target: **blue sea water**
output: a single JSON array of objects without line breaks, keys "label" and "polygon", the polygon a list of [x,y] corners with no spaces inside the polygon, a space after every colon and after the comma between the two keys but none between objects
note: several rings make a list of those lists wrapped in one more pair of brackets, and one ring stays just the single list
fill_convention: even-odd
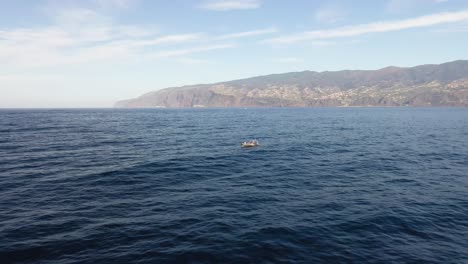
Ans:
[{"label": "blue sea water", "polygon": [[[108,109],[54,110],[0,110],[0,263],[304,263],[468,263],[468,108],[317,108],[313,109],[201,109],[181,110],[157,109],[135,110]],[[262,146],[250,149],[240,149],[240,141],[257,138]]]}]

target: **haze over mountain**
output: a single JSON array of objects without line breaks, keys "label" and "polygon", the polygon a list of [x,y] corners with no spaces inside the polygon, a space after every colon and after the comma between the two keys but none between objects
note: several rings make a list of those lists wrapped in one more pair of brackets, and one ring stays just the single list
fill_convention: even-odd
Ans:
[{"label": "haze over mountain", "polygon": [[437,65],[423,65],[409,68],[395,67],[388,67],[377,70],[352,70],[316,72],[312,71],[295,72],[262,76],[238,80],[209,84],[203,84],[168,88],[147,93],[137,98],[117,102],[115,106],[132,108],[149,107],[185,108],[198,107],[309,107],[332,106],[468,106],[468,60],[460,60]]}]

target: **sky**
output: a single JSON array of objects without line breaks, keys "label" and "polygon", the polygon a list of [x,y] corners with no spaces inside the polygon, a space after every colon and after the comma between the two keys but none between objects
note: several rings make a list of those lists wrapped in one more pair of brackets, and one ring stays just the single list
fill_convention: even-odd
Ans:
[{"label": "sky", "polygon": [[315,71],[329,71],[349,69],[377,69],[392,65],[406,67],[424,64],[435,64],[468,58],[468,0],[290,0],[74,0],[0,0],[0,108],[71,107],[112,107],[117,100],[133,98],[148,92],[168,87],[225,81],[275,73],[310,70]]}]

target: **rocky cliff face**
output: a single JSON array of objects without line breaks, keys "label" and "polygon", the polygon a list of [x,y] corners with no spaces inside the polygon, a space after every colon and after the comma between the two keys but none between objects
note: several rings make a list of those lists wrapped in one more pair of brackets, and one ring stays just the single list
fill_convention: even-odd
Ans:
[{"label": "rocky cliff face", "polygon": [[350,70],[333,72],[315,72],[309,71],[270,75],[219,83],[169,88],[145,94],[137,98],[118,102],[115,107],[166,107],[170,108],[213,107],[307,107],[330,106],[468,106],[468,61],[456,61],[438,65],[425,65],[409,68],[389,67],[373,71]]}]

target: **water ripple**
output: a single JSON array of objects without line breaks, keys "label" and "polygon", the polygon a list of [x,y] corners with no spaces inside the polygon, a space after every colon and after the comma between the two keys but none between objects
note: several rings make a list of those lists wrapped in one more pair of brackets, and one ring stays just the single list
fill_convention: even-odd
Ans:
[{"label": "water ripple", "polygon": [[[426,109],[422,108],[325,109],[243,109],[145,110],[0,110],[0,263],[304,263],[463,263],[468,261],[468,198],[468,131],[467,108]],[[238,142],[257,137],[262,145],[253,149],[241,149]]]}]

